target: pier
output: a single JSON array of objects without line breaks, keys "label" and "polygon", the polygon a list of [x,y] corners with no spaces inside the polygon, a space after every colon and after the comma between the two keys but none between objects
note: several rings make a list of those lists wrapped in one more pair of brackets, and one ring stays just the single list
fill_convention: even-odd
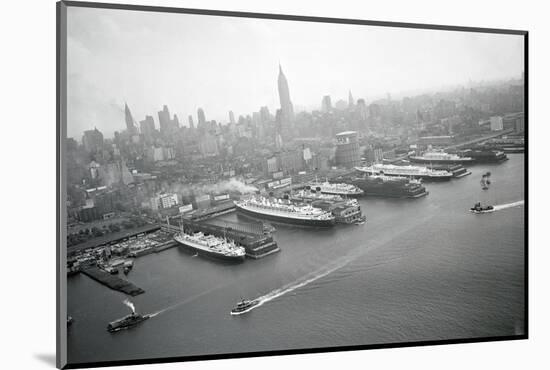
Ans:
[{"label": "pier", "polygon": [[82,270],[81,272],[98,282],[114,290],[122,292],[131,296],[136,296],[145,292],[144,290],[136,286],[132,283],[117,276],[111,274],[97,267],[90,267]]}]

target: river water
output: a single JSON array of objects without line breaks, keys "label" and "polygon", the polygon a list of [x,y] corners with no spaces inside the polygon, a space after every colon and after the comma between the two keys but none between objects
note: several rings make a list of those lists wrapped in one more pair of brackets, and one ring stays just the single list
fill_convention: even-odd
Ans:
[{"label": "river water", "polygon": [[[419,199],[397,199],[363,198],[359,200],[368,221],[363,225],[342,225],[326,230],[277,226],[275,237],[282,251],[260,260],[247,260],[241,265],[230,265],[198,257],[177,248],[139,258],[127,278],[147,292],[131,299],[141,313],[161,312],[135,328],[111,334],[106,331],[107,323],[128,314],[128,309],[122,302],[126,296],[105,287],[81,274],[68,279],[68,312],[75,320],[68,333],[68,361],[74,363],[308,348],[512,335],[524,333],[524,206],[520,203],[501,207],[492,214],[474,215],[467,211],[477,200],[485,204],[504,205],[524,200],[524,154],[511,154],[508,161],[501,164],[472,166],[470,176],[445,183],[428,183],[429,196]],[[262,297],[262,305],[243,315],[233,317],[228,313],[241,297],[250,298]],[[484,192],[479,183],[482,173],[491,172],[492,186]],[[248,221],[236,214],[221,216],[228,220]]]}]

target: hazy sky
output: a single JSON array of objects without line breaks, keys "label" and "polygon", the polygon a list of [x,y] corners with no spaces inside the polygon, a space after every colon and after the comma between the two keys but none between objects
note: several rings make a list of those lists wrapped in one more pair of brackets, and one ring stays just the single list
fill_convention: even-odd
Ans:
[{"label": "hazy sky", "polygon": [[236,116],[259,110],[260,106],[267,105],[273,114],[279,106],[277,87],[278,62],[282,66],[289,83],[291,99],[295,106],[319,107],[323,95],[330,94],[334,104],[339,99],[346,99],[349,88],[356,99],[362,97],[371,100],[389,92],[395,95],[402,91],[420,90],[475,81],[519,77],[523,69],[523,36],[334,24],[114,10],[68,7],[68,135],[80,139],[83,131],[97,126],[107,137],[124,128],[124,101],[128,104],[137,123],[147,114],[152,115],[158,128],[158,112],[164,104],[186,125],[188,115],[192,114],[196,123],[196,108],[203,107],[207,118],[228,122],[228,111],[233,110]]}]

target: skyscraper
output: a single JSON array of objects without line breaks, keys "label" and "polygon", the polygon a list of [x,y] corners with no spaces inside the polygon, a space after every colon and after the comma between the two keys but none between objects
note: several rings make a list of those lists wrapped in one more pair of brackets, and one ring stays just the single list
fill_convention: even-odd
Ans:
[{"label": "skyscraper", "polygon": [[331,99],[329,95],[323,96],[321,108],[322,112],[327,113],[331,111],[332,110],[332,106]]},{"label": "skyscraper", "polygon": [[348,108],[351,109],[354,107],[354,100],[352,95],[351,90],[349,90],[348,99]]},{"label": "skyscraper", "polygon": [[206,121],[204,110],[202,108],[198,108],[197,112],[198,118],[198,126],[204,125]]},{"label": "skyscraper", "polygon": [[93,130],[89,130],[85,131],[83,136],[82,141],[84,148],[88,153],[93,153],[97,152],[102,149],[103,145],[103,134],[96,128]]},{"label": "skyscraper", "polygon": [[229,120],[231,124],[235,124],[235,119],[233,111],[229,111]]},{"label": "skyscraper", "polygon": [[172,137],[172,135],[176,133],[179,127],[179,121],[177,115],[174,115],[174,117],[172,120],[167,105],[163,105],[163,110],[158,112],[159,120],[159,128],[162,135],[167,138]]},{"label": "skyscraper", "polygon": [[193,116],[191,115],[188,116],[189,127],[190,129],[194,129],[194,127]]},{"label": "skyscraper", "polygon": [[131,134],[136,134],[137,132],[137,128],[134,120],[127,104],[125,102],[125,119],[127,131]]},{"label": "skyscraper", "polygon": [[163,110],[158,112],[159,122],[159,126],[160,132],[164,135],[168,133],[170,124],[170,114],[167,106],[165,105],[164,104],[163,109]]},{"label": "skyscraper", "polygon": [[155,131],[155,127],[153,117],[148,115],[147,115],[144,120],[140,121],[140,130],[142,135],[148,140],[152,140]]},{"label": "skyscraper", "polygon": [[293,121],[294,117],[293,105],[290,99],[289,89],[287,80],[283,72],[280,63],[279,66],[278,87],[281,109],[281,115],[282,113],[281,119],[283,124],[288,124]]}]

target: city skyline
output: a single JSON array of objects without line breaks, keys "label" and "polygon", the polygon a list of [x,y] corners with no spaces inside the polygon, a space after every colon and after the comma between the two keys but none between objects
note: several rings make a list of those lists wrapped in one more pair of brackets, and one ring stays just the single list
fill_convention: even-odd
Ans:
[{"label": "city skyline", "polygon": [[[450,31],[406,30],[386,27],[356,26],[337,24],[297,23],[259,19],[238,19],[227,17],[205,17],[137,12],[119,13],[115,10],[74,9],[68,25],[68,98],[70,102],[68,114],[68,136],[78,138],[84,131],[96,127],[108,137],[124,128],[124,104],[128,102],[136,123],[151,115],[155,116],[155,127],[160,127],[155,113],[165,105],[178,117],[197,116],[197,109],[202,108],[208,119],[227,123],[229,110],[237,116],[250,114],[267,105],[273,114],[281,107],[277,87],[277,63],[282,65],[292,92],[291,96],[295,111],[305,108],[320,108],[321,96],[330,95],[333,101],[345,100],[350,90],[357,99],[364,98],[367,102],[390,93],[395,96],[402,91],[422,91],[486,80],[520,78],[524,61],[517,57],[523,48],[522,37],[511,35],[478,34]],[[415,32],[417,37],[407,36],[404,44],[405,33]],[[95,12],[94,16],[87,17],[88,12]],[[125,64],[127,58],[133,61],[129,65]],[[199,68],[207,73],[195,73]]]}]

